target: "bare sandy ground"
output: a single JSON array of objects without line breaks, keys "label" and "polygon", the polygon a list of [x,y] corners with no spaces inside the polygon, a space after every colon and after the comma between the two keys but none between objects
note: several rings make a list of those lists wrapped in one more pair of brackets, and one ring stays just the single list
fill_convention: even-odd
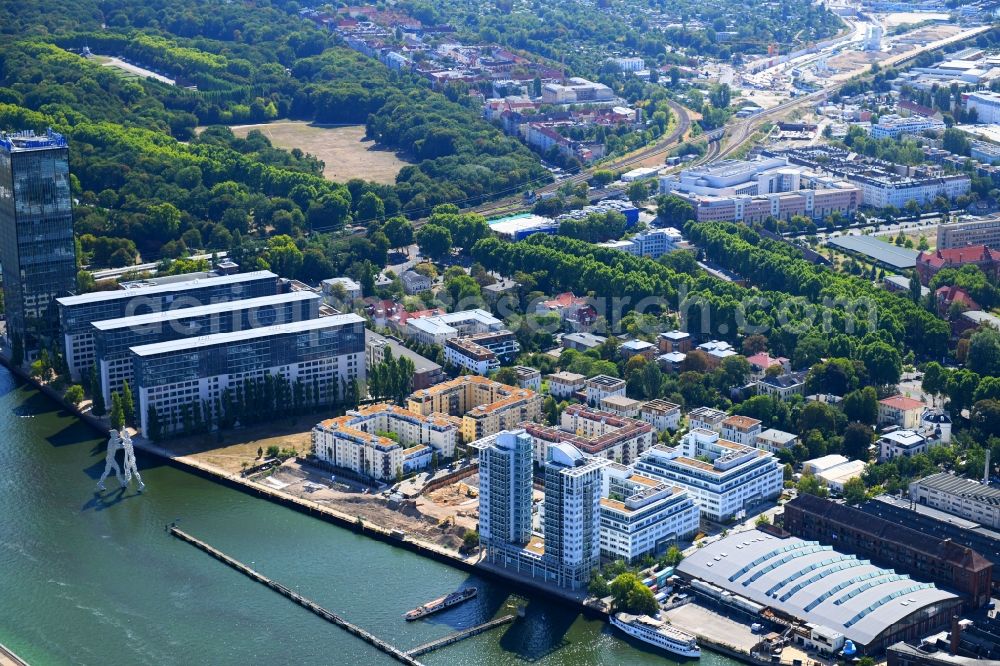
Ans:
[{"label": "bare sandy ground", "polygon": [[235,126],[231,128],[235,135],[242,137],[247,135],[251,130],[258,129],[271,140],[274,146],[290,150],[296,148],[313,155],[324,162],[324,177],[341,183],[355,177],[385,184],[393,184],[398,173],[407,163],[391,151],[376,149],[374,141],[364,139],[365,127],[361,125],[326,127],[318,126],[302,121],[280,121],[271,123]]}]

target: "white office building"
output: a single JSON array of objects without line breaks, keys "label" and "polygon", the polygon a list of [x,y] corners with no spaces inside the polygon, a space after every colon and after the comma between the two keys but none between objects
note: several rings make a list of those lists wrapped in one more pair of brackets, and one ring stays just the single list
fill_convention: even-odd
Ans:
[{"label": "white office building", "polygon": [[601,554],[606,557],[631,563],[648,554],[655,556],[665,553],[669,547],[696,534],[700,525],[700,510],[685,489],[639,475],[625,466],[611,463],[603,468],[603,496],[600,501],[601,526],[600,531]]},{"label": "white office building", "polygon": [[920,116],[913,116],[903,117],[893,114],[880,117],[877,123],[872,126],[870,134],[875,139],[889,138],[896,139],[902,134],[919,134],[927,130],[938,131],[945,129],[944,123],[937,119]]},{"label": "white office building", "polygon": [[92,292],[56,299],[59,308],[60,330],[63,336],[64,356],[73,380],[80,381],[82,373],[90,370],[96,360],[96,343],[91,323],[149,313],[194,307],[227,301],[275,295],[278,291],[278,276],[269,270],[228,275],[198,274],[194,276],[174,276],[130,283],[117,290]]},{"label": "white office building", "polygon": [[636,473],[686,488],[700,508],[703,516],[715,521],[724,521],[730,518],[740,518],[763,502],[778,497],[783,485],[783,470],[777,459],[771,454],[760,449],[742,446],[722,439],[713,431],[697,429],[684,436],[676,448],[658,445],[645,452],[634,465]]},{"label": "white office building", "polygon": [[910,498],[916,502],[974,522],[994,530],[1000,529],[1000,490],[984,484],[978,481],[961,478],[949,473],[941,472],[910,483],[909,490]]}]

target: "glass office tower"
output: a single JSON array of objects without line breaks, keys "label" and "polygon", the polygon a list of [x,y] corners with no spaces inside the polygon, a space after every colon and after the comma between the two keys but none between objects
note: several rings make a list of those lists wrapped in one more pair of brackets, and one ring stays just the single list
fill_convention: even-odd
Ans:
[{"label": "glass office tower", "polygon": [[41,338],[53,338],[59,323],[55,299],[75,289],[76,268],[67,141],[60,135],[49,130],[44,136],[28,132],[0,135],[0,265],[3,271],[3,283],[8,337],[19,336],[27,349],[37,348]]}]

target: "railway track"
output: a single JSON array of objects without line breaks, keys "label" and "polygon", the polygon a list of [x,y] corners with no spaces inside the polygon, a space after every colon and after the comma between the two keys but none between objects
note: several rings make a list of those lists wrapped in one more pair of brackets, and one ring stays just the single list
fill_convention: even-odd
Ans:
[{"label": "railway track", "polygon": [[[595,170],[602,169],[619,170],[639,165],[652,158],[669,153],[684,139],[691,126],[691,120],[687,109],[673,101],[668,102],[672,112],[678,120],[677,127],[668,135],[653,145],[626,156],[581,171],[567,178],[536,189],[539,194],[556,191],[565,184],[577,184],[589,180]],[[488,215],[506,212],[513,209],[523,208],[523,198],[519,195],[509,197],[470,208],[466,211]],[[418,220],[413,226],[419,226],[425,220]]]}]

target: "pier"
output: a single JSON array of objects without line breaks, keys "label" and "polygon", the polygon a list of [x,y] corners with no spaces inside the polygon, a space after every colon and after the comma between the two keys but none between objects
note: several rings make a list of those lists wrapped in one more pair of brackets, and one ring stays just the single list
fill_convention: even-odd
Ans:
[{"label": "pier", "polygon": [[2,644],[0,644],[0,666],[28,666],[27,662],[24,661],[9,649]]},{"label": "pier", "polygon": [[409,666],[423,666],[414,656],[399,649],[288,588],[262,574],[204,542],[172,525],[168,529],[173,536],[192,545],[250,578],[266,586],[325,620],[342,628],[398,661]]},{"label": "pier", "polygon": [[457,632],[436,640],[420,645],[406,653],[411,657],[417,657],[487,631],[499,626],[512,622],[516,618],[516,614],[509,614],[465,630]]}]

